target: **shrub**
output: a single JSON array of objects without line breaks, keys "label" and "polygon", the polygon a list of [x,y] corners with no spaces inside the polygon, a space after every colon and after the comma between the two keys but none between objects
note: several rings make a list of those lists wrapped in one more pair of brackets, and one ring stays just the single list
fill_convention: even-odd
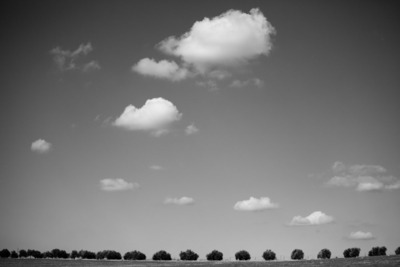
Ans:
[{"label": "shrub", "polygon": [[77,251],[78,250],[72,250],[71,255],[70,253],[70,258],[73,259],[75,259],[79,257],[79,255]]},{"label": "shrub", "polygon": [[164,261],[170,261],[171,259],[171,255],[165,251],[163,250],[161,250],[157,252],[153,255],[152,259],[154,260],[161,261],[161,260]]},{"label": "shrub", "polygon": [[52,252],[48,251],[47,251],[43,253],[43,258],[54,258],[54,256]]},{"label": "shrub", "polygon": [[273,251],[269,250],[267,250],[263,253],[262,257],[267,261],[271,260],[275,260],[276,259],[276,255]]},{"label": "shrub", "polygon": [[8,249],[4,249],[0,251],[0,258],[9,258],[11,254],[9,250]]},{"label": "shrub", "polygon": [[206,255],[207,260],[210,261],[219,261],[223,260],[223,253],[218,251],[219,250],[213,250],[213,251]]},{"label": "shrub", "polygon": [[368,256],[385,256],[386,254],[386,252],[387,248],[383,246],[384,247],[374,247],[369,251]]},{"label": "shrub", "polygon": [[196,261],[198,259],[199,255],[191,250],[189,249],[184,252],[182,250],[179,255],[181,260],[186,261]]},{"label": "shrub", "polygon": [[360,248],[350,248],[346,249],[343,253],[343,254],[345,258],[349,258],[358,257],[360,252]]},{"label": "shrub", "polygon": [[135,251],[137,250],[125,253],[124,258],[124,260],[146,260],[146,255],[139,251]]},{"label": "shrub", "polygon": [[302,250],[300,249],[296,249],[292,251],[291,258],[293,260],[302,260],[304,258],[304,254]]},{"label": "shrub", "polygon": [[22,249],[22,250],[19,251],[19,256],[20,258],[27,257],[28,257],[27,251]]},{"label": "shrub", "polygon": [[16,251],[14,249],[11,253],[11,258],[18,258],[18,255]]},{"label": "shrub", "polygon": [[400,247],[398,247],[395,251],[396,256],[397,255],[400,255]]},{"label": "shrub", "polygon": [[235,255],[235,259],[238,260],[242,261],[243,260],[250,260],[251,258],[250,254],[248,254],[250,253],[244,250],[242,250],[238,252]]},{"label": "shrub", "polygon": [[35,250],[32,250],[28,249],[27,253],[27,257],[31,257],[41,259],[39,258],[43,258],[43,254],[39,251]]},{"label": "shrub", "polygon": [[102,250],[104,251],[99,251],[96,256],[96,259],[100,259],[115,260],[121,260],[122,258],[120,253],[112,250]]},{"label": "shrub", "polygon": [[317,258],[320,259],[330,259],[331,255],[331,251],[328,249],[323,249],[318,253]]},{"label": "shrub", "polygon": [[83,259],[96,259],[96,253],[89,251],[84,250],[80,250],[79,253],[79,257]]}]

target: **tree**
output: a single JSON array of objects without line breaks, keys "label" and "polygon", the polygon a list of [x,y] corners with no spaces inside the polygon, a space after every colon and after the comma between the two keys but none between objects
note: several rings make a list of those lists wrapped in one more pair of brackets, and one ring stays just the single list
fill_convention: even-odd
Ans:
[{"label": "tree", "polygon": [[369,251],[368,256],[386,256],[386,252],[387,248],[383,246],[384,247],[374,247]]},{"label": "tree", "polygon": [[223,260],[223,253],[218,251],[219,250],[213,250],[213,251],[206,255],[207,260],[210,261],[219,261]]},{"label": "tree", "polygon": [[18,258],[18,254],[14,249],[11,253],[11,258]]},{"label": "tree", "polygon": [[293,260],[302,260],[304,258],[304,254],[302,250],[300,249],[295,249],[292,251],[291,258]]},{"label": "tree", "polygon": [[320,259],[330,259],[331,255],[331,251],[330,250],[325,248],[326,249],[323,249],[318,253],[317,258]]},{"label": "tree", "polygon": [[251,258],[250,254],[248,254],[250,253],[244,250],[242,250],[238,252],[235,255],[235,259],[238,260],[242,261],[243,260],[250,260]]},{"label": "tree", "polygon": [[125,253],[124,258],[124,260],[146,260],[146,255],[139,251],[135,251],[137,250]]},{"label": "tree", "polygon": [[358,257],[360,252],[360,248],[350,248],[346,249],[343,253],[343,254],[345,258],[349,258]]},{"label": "tree", "polygon": [[79,253],[79,257],[81,257],[83,259],[96,259],[96,253],[89,251],[84,250],[80,250]]},{"label": "tree", "polygon": [[267,261],[271,260],[275,260],[276,258],[276,254],[271,250],[267,250],[263,253],[262,257]]},{"label": "tree", "polygon": [[159,251],[154,254],[152,259],[154,260],[161,261],[161,260],[164,261],[168,261],[172,260],[171,257],[171,255],[165,251],[163,250],[161,250]]},{"label": "tree", "polygon": [[19,257],[22,258],[28,257],[28,255],[26,251],[27,250],[23,250],[23,249],[19,251]]},{"label": "tree", "polygon": [[112,250],[102,250],[104,251],[99,251],[96,255],[96,259],[100,260],[104,259],[111,260],[121,260],[122,258],[120,253]]},{"label": "tree", "polygon": [[43,253],[43,257],[46,258],[54,258],[54,256],[52,252],[48,251],[47,251]]},{"label": "tree", "polygon": [[41,252],[36,250],[32,250],[28,249],[27,253],[27,257],[39,258],[43,258],[43,254]]},{"label": "tree", "polygon": [[400,247],[398,247],[395,251],[396,256],[397,255],[400,255]]},{"label": "tree", "polygon": [[72,250],[71,255],[70,253],[70,258],[73,259],[75,259],[79,257],[78,251],[76,250]]},{"label": "tree", "polygon": [[198,259],[199,255],[191,250],[189,249],[184,252],[182,250],[179,255],[181,260],[186,261],[196,261]]},{"label": "tree", "polygon": [[11,254],[9,250],[8,249],[4,249],[0,251],[0,258],[9,258]]}]

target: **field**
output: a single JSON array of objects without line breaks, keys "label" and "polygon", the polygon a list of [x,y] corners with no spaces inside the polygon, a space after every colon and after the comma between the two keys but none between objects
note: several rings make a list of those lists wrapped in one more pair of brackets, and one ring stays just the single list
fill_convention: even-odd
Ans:
[{"label": "field", "polygon": [[231,262],[227,261],[219,262],[208,262],[204,261],[194,262],[185,262],[177,261],[163,262],[145,261],[141,262],[123,261],[71,260],[29,259],[0,259],[0,267],[6,266],[15,267],[29,267],[54,266],[59,267],[92,266],[123,267],[129,266],[136,267],[157,267],[172,266],[183,267],[188,266],[192,267],[203,266],[238,267],[262,267],[266,266],[287,267],[303,266],[307,267],[324,266],[334,267],[347,266],[400,266],[400,256],[383,256],[379,257],[364,257],[348,259],[343,258],[327,260],[313,260],[291,261],[256,262],[252,261],[248,262]]}]

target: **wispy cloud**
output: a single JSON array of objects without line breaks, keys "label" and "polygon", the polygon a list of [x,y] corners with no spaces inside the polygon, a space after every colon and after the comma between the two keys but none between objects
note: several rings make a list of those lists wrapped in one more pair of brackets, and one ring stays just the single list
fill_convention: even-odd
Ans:
[{"label": "wispy cloud", "polygon": [[88,63],[81,62],[80,58],[89,54],[93,49],[93,48],[90,42],[86,44],[81,44],[76,50],[72,51],[68,50],[64,50],[60,47],[53,48],[50,52],[51,55],[53,55],[53,59],[56,65],[60,71],[79,70],[85,72],[101,69],[100,64],[96,61],[92,61]]},{"label": "wispy cloud", "polygon": [[316,211],[305,217],[299,216],[294,216],[293,218],[289,224],[290,226],[294,226],[319,225],[331,223],[335,220],[332,216],[327,215],[320,211]]},{"label": "wispy cloud", "polygon": [[31,150],[34,152],[41,154],[48,153],[52,148],[52,144],[43,139],[39,139],[35,141],[31,144]]},{"label": "wispy cloud", "polygon": [[200,130],[193,124],[189,125],[188,125],[185,130],[185,133],[188,135],[192,135],[198,132]]},{"label": "wispy cloud", "polygon": [[168,132],[168,128],[172,123],[181,119],[182,115],[178,110],[174,104],[169,101],[162,98],[154,98],[146,101],[146,102],[141,108],[137,108],[132,105],[127,106],[122,114],[114,121],[113,126],[119,127],[134,131],[137,130],[149,131],[155,136],[159,136]]},{"label": "wispy cloud", "polygon": [[164,170],[164,167],[163,167],[159,165],[152,165],[149,167],[151,170],[158,171]]},{"label": "wispy cloud", "polygon": [[278,208],[279,206],[277,203],[273,203],[268,197],[260,197],[259,199],[252,197],[251,197],[247,200],[238,201],[234,206],[234,209],[240,211],[259,211],[269,209]]},{"label": "wispy cloud", "polygon": [[356,240],[370,240],[375,239],[375,238],[371,232],[355,231],[357,232],[351,232],[347,238],[349,239]]},{"label": "wispy cloud", "polygon": [[124,179],[118,178],[115,179],[109,178],[101,180],[100,181],[101,190],[105,191],[109,191],[113,192],[116,191],[120,191],[133,190],[140,187],[138,183],[134,183],[125,181]]},{"label": "wispy cloud", "polygon": [[342,187],[353,188],[357,191],[361,192],[380,191],[388,191],[400,189],[400,182],[397,178],[387,174],[387,170],[383,167],[378,165],[353,165],[347,166],[341,162],[335,162],[332,167],[332,171],[334,176],[326,182],[326,185],[332,187]]},{"label": "wispy cloud", "polygon": [[230,87],[234,87],[241,88],[251,86],[259,87],[259,88],[263,86],[264,84],[265,83],[261,80],[257,78],[252,78],[254,79],[244,80],[245,81],[239,80],[234,80],[230,85]]},{"label": "wispy cloud", "polygon": [[169,197],[165,199],[164,204],[184,205],[190,205],[194,204],[194,199],[190,197],[184,197],[186,196],[179,198],[169,198]]},{"label": "wispy cloud", "polygon": [[173,61],[162,60],[157,62],[153,59],[145,58],[140,60],[137,64],[132,67],[132,70],[138,73],[146,76],[150,76],[158,78],[167,79],[173,81],[179,81],[185,79],[189,75],[189,71],[185,68],[179,67],[177,63]]}]

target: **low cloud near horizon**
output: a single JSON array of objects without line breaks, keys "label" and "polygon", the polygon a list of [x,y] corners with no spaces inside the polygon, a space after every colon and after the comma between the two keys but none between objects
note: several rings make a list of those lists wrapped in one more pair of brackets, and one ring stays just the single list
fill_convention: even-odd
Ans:
[{"label": "low cloud near horizon", "polygon": [[101,190],[106,191],[112,192],[119,191],[124,191],[137,189],[141,186],[137,183],[128,182],[121,178],[111,179],[113,178],[108,178],[106,179],[100,180],[100,182]]},{"label": "low cloud near horizon", "polygon": [[347,237],[348,239],[357,240],[370,240],[375,239],[371,232],[355,231],[357,232],[351,232],[349,236]]},{"label": "low cloud near horizon", "polygon": [[186,196],[179,198],[171,198],[169,197],[165,199],[164,204],[184,205],[190,205],[194,204],[194,199],[190,197],[184,197]]},{"label": "low cloud near horizon", "polygon": [[291,226],[298,226],[315,225],[319,225],[331,223],[334,221],[334,218],[320,211],[316,211],[305,217],[300,216],[294,216],[290,223],[288,224]]}]

